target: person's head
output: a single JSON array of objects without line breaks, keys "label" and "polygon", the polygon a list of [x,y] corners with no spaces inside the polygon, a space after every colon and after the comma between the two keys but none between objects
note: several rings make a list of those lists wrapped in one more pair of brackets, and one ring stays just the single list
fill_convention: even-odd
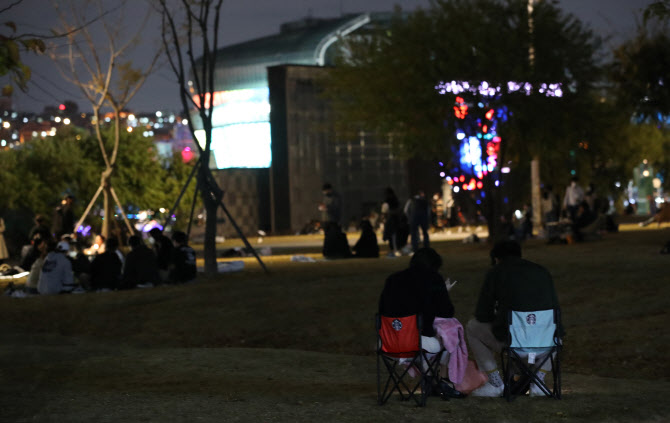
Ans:
[{"label": "person's head", "polygon": [[39,225],[43,225],[46,221],[46,219],[41,215],[36,215],[35,218],[35,223]]},{"label": "person's head", "polygon": [[108,252],[113,252],[118,248],[119,244],[118,239],[114,237],[109,237],[105,242],[105,251]]},{"label": "person's head", "polygon": [[149,234],[152,238],[157,239],[162,235],[162,232],[160,228],[154,227],[149,232]]},{"label": "person's head", "polygon": [[74,196],[69,194],[63,198],[63,204],[72,204],[74,201]]},{"label": "person's head", "polygon": [[332,185],[329,183],[324,183],[322,187],[322,192],[327,195],[328,194],[332,193],[333,189]]},{"label": "person's head", "polygon": [[578,180],[577,176],[573,176],[571,177],[571,181],[570,185],[574,187],[575,186],[577,185],[578,181]]},{"label": "person's head", "polygon": [[181,245],[186,245],[187,243],[187,236],[184,232],[180,231],[173,232],[172,239],[176,244]]},{"label": "person's head", "polygon": [[61,253],[66,254],[69,252],[70,248],[70,246],[68,242],[63,240],[59,242],[58,243],[56,247],[56,251]]},{"label": "person's head", "polygon": [[99,234],[95,236],[94,240],[94,244],[98,245],[99,246],[103,245],[105,242],[105,238],[103,235]]},{"label": "person's head", "polygon": [[426,270],[438,271],[442,265],[442,259],[440,255],[432,248],[428,247],[429,248],[421,248],[416,251],[412,257],[410,261],[409,268],[416,268]]},{"label": "person's head", "polygon": [[132,248],[130,249],[135,249],[138,247],[142,245],[142,240],[140,236],[136,235],[133,235],[128,238],[128,245]]},{"label": "person's head", "polygon": [[506,259],[510,257],[514,257],[521,258],[521,248],[520,244],[516,241],[512,240],[504,240],[496,243],[492,249],[490,253],[492,264],[496,264],[496,262],[504,261]]}]

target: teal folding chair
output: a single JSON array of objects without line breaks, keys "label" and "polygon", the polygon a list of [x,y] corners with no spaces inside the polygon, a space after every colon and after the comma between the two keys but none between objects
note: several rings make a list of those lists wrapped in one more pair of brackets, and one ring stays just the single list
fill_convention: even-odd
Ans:
[{"label": "teal folding chair", "polygon": [[[508,335],[507,344],[502,351],[504,390],[503,395],[508,401],[512,401],[516,396],[525,394],[533,382],[547,397],[561,399],[561,371],[560,362],[562,346],[562,341],[559,336],[560,318],[560,311],[556,309],[535,311],[510,311],[508,315]],[[546,381],[538,377],[537,373],[547,362],[551,362],[551,371],[553,383],[550,388]]]}]

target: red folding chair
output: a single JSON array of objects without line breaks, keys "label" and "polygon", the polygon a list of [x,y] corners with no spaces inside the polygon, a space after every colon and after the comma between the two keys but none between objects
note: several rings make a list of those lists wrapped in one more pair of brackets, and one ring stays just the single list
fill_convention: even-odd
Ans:
[{"label": "red folding chair", "polygon": [[[439,361],[442,351],[431,357],[421,346],[421,336],[422,320],[420,315],[413,315],[401,317],[384,316],[376,314],[376,328],[378,341],[377,352],[377,370],[378,404],[382,405],[386,403],[394,391],[398,392],[401,400],[414,399],[418,406],[425,406],[427,398],[432,392],[431,380],[438,380],[439,368]],[[386,370],[386,382],[382,383],[382,369]]]}]

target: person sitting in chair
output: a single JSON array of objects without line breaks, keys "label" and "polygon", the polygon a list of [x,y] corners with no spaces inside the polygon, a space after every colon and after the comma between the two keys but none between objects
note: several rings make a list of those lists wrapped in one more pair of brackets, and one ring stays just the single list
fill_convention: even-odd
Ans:
[{"label": "person sitting in chair", "polygon": [[[450,299],[447,287],[444,280],[438,271],[442,265],[442,258],[433,248],[420,248],[411,258],[409,268],[392,274],[387,279],[380,297],[379,306],[379,314],[383,316],[403,317],[418,314],[423,315],[423,326],[421,332],[421,345],[425,351],[435,354],[443,350],[433,325],[435,318],[454,318],[454,307]],[[443,378],[438,383],[439,391],[443,398],[464,398],[466,395],[457,390],[449,384],[447,379]],[[442,355],[440,374],[446,377],[446,365],[449,359],[447,352]]]},{"label": "person sitting in chair", "polygon": [[[489,382],[472,392],[472,396],[500,397],[503,393],[504,385],[495,354],[500,352],[505,344],[507,329],[507,315],[510,310],[527,311],[558,309],[559,305],[552,278],[548,270],[537,264],[521,258],[521,246],[516,241],[506,240],[495,244],[490,254],[495,266],[488,271],[479,295],[474,318],[467,323],[466,332],[470,346],[480,369],[488,374]],[[537,375],[542,380],[552,364],[547,361]],[[530,388],[531,395],[544,395],[538,386],[532,384]],[[559,327],[559,334],[563,331]]]}]

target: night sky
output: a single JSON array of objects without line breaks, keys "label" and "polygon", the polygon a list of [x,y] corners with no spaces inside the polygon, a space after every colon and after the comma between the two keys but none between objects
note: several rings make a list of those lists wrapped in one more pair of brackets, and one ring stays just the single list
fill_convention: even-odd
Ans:
[{"label": "night sky", "polygon": [[[318,17],[335,17],[343,13],[349,13],[373,11],[390,11],[396,3],[406,10],[428,6],[429,0],[224,0],[220,43],[225,46],[276,33],[282,23],[309,16]],[[611,38],[609,44],[613,45],[634,34],[636,18],[641,19],[641,10],[653,0],[559,0],[560,7],[590,25],[598,35]],[[65,100],[75,100],[84,112],[90,108],[78,89],[62,79],[49,58],[24,55],[24,62],[34,70],[33,81],[27,94],[17,93],[14,97],[14,108],[21,111],[39,112],[47,105],[56,105]],[[180,107],[175,79],[168,66],[164,65],[151,76],[130,104],[130,108],[139,112],[145,111],[166,110],[178,111]],[[58,22],[47,0],[24,0],[21,4],[0,15],[0,22],[13,21],[18,25],[20,33],[47,34]],[[144,27],[141,44],[134,52],[134,58],[140,63],[151,55],[151,51],[157,47],[160,36],[159,21],[154,18]],[[133,9],[126,11],[129,32],[138,27],[146,9],[143,2],[132,1]],[[104,0],[105,7],[116,4],[117,0]],[[10,0],[0,0],[0,5],[9,4]]]}]

